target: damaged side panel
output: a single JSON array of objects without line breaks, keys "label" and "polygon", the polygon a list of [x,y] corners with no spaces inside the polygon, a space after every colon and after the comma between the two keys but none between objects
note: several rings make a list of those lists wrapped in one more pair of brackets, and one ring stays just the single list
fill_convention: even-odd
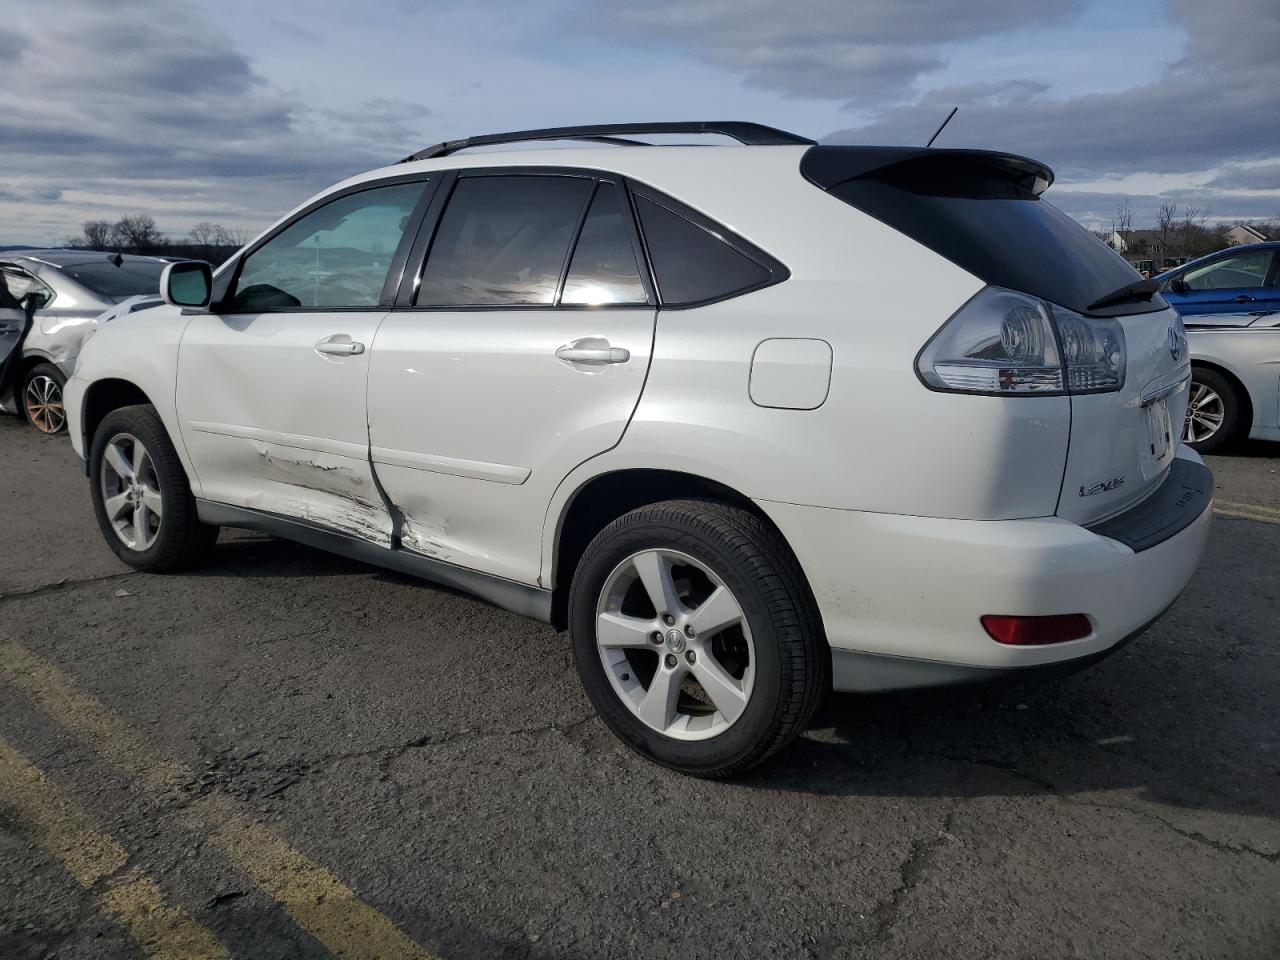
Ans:
[{"label": "damaged side panel", "polygon": [[368,456],[368,430],[364,402],[368,370],[368,352],[338,357],[318,352],[316,342],[339,335],[368,345],[383,313],[355,311],[331,315],[304,312],[193,316],[182,341],[177,379],[177,404],[183,439],[201,481],[200,496],[206,500],[303,520],[386,547],[392,544],[393,520],[380,495]]}]

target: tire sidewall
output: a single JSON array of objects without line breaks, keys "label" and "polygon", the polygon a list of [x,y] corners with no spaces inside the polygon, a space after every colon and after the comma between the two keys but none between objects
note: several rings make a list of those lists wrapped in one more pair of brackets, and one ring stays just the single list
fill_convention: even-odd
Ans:
[{"label": "tire sidewall", "polygon": [[[663,764],[683,769],[710,770],[733,765],[773,738],[780,723],[782,691],[791,678],[783,676],[784,667],[777,642],[775,616],[755,579],[743,569],[745,565],[731,545],[707,525],[627,516],[609,526],[589,546],[574,577],[570,601],[570,624],[576,664],[586,693],[608,726],[631,747]],[[755,674],[751,698],[739,719],[726,732],[707,740],[687,741],[667,737],[649,728],[622,703],[607,674],[596,643],[596,613],[599,597],[607,578],[625,558],[646,549],[670,549],[688,554],[711,569],[738,599],[752,635]]]},{"label": "tire sidewall", "polygon": [[[173,518],[177,512],[178,498],[190,496],[185,476],[173,476],[170,467],[173,459],[161,455],[165,446],[172,446],[157,415],[144,408],[128,408],[109,413],[97,427],[90,447],[89,472],[92,504],[104,538],[118,557],[131,566],[146,569],[156,564],[168,549],[170,540],[175,536]],[[104,452],[110,440],[121,433],[131,434],[143,443],[150,457],[158,478],[163,507],[161,529],[154,543],[145,551],[134,550],[125,545],[115,531],[107,515],[101,485],[101,474]]]}]

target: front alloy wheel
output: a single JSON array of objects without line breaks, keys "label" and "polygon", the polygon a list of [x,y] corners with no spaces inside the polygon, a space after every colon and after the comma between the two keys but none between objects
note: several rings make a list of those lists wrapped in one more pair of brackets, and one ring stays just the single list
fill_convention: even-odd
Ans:
[{"label": "front alloy wheel", "polygon": [[159,479],[151,456],[141,440],[129,433],[118,433],[108,440],[101,463],[99,481],[106,515],[116,536],[129,550],[146,551],[154,544],[160,533],[163,522],[164,508]]},{"label": "front alloy wheel", "polygon": [[216,541],[218,529],[199,520],[195,499],[175,449],[156,410],[148,405],[133,405],[110,411],[98,425],[89,446],[90,492],[99,526],[110,548],[124,563],[147,572],[168,572],[191,567],[206,557]]}]

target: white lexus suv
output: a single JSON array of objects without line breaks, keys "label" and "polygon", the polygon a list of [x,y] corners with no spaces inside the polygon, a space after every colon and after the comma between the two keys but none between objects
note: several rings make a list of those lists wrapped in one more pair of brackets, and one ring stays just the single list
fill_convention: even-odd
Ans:
[{"label": "white lexus suv", "polygon": [[[166,304],[110,323],[87,342],[66,392],[67,413],[105,539],[125,562],[143,571],[174,571],[206,556],[220,526],[252,528],[449,584],[570,631],[581,682],[603,719],[627,744],[661,764],[704,777],[728,776],[761,761],[800,733],[826,690],[879,691],[1078,669],[1131,639],[1172,603],[1192,575],[1210,529],[1212,479],[1199,457],[1177,442],[1191,376],[1182,322],[1149,281],[1041,197],[1053,174],[1038,161],[987,151],[822,145],[754,123],[620,124],[530,131],[444,143],[338,185],[294,210],[211,276],[207,264],[171,264],[161,285]],[[656,134],[720,135],[741,145],[653,145]]]}]

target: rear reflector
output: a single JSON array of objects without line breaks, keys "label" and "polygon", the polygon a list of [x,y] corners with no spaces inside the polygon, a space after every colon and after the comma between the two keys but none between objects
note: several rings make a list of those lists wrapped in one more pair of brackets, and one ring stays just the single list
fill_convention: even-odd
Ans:
[{"label": "rear reflector", "polygon": [[988,635],[1001,644],[1025,646],[1055,644],[1084,638],[1093,631],[1090,622],[1084,614],[1070,614],[1047,616],[1020,616],[986,615],[981,618],[981,622]]}]

